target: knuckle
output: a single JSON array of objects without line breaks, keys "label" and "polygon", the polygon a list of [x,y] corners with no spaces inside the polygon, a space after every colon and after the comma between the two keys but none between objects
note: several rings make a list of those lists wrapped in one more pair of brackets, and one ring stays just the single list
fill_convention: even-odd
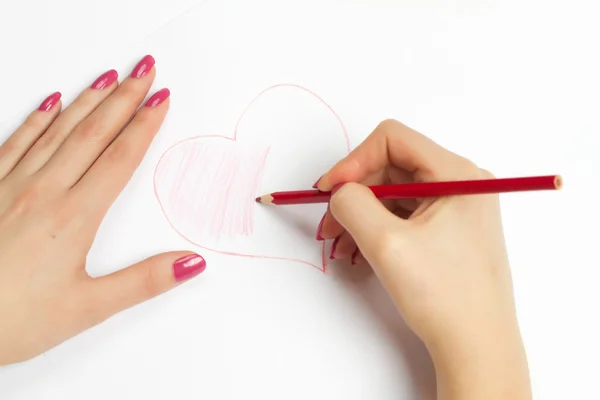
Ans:
[{"label": "knuckle", "polygon": [[30,131],[36,131],[36,132],[44,130],[46,125],[45,118],[44,120],[45,114],[34,113],[26,118],[22,125],[25,130]]},{"label": "knuckle", "polygon": [[17,148],[17,147],[13,140],[12,141],[10,137],[8,140],[3,143],[0,147],[0,159],[18,149]]},{"label": "knuckle", "polygon": [[143,272],[143,276],[141,285],[141,289],[145,297],[150,298],[155,296],[161,293],[161,284],[156,272],[160,266],[158,264],[156,260],[152,259],[148,260],[148,264]]},{"label": "knuckle", "polygon": [[456,155],[457,158],[455,163],[455,170],[458,175],[465,179],[478,179],[481,175],[481,171],[479,167],[472,161],[464,157]]},{"label": "knuckle", "polygon": [[480,175],[482,179],[494,179],[496,178],[494,174],[489,171],[485,169],[480,169]]},{"label": "knuckle", "polygon": [[400,122],[394,119],[386,119],[379,123],[379,124],[376,130],[379,131],[388,132],[397,130],[401,128],[404,128],[404,125]]},{"label": "knuckle", "polygon": [[122,141],[115,141],[112,145],[107,148],[103,156],[105,157],[110,166],[112,163],[119,162],[132,156],[131,152],[128,146]]},{"label": "knuckle", "polygon": [[56,135],[49,132],[47,132],[41,136],[37,141],[35,144],[36,148],[42,148],[46,149],[47,148],[52,147],[52,143],[54,143],[56,139]]},{"label": "knuckle", "polygon": [[104,131],[102,124],[100,120],[96,118],[92,118],[87,120],[79,126],[78,131],[78,136],[85,141],[89,141],[94,142],[99,141],[103,137]]},{"label": "knuckle", "polygon": [[64,139],[66,135],[62,125],[58,122],[47,130],[36,142],[35,145],[36,148],[49,149],[53,149],[59,146],[59,145]]},{"label": "knuckle", "polygon": [[406,134],[412,130],[404,124],[397,120],[393,119],[386,119],[381,122],[377,127],[372,135],[385,137],[387,138],[400,135]]},{"label": "knuckle", "polygon": [[26,184],[21,190],[16,197],[14,202],[16,207],[22,211],[26,211],[38,203],[41,197],[43,192],[43,188],[39,181],[33,181],[33,182]]},{"label": "knuckle", "polygon": [[68,227],[73,225],[73,222],[76,217],[77,213],[75,212],[76,208],[71,204],[65,204],[59,205],[53,212],[50,218],[51,224],[52,232],[60,232]]}]

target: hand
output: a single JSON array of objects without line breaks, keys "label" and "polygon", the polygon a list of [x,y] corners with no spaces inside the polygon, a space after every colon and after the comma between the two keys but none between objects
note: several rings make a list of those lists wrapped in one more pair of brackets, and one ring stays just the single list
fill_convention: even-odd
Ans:
[{"label": "hand", "polygon": [[419,133],[395,121],[385,121],[354,151],[338,163],[317,182],[318,190],[334,190],[329,209],[321,223],[317,237],[335,240],[331,257],[338,259],[352,259],[353,264],[366,260],[374,270],[409,325],[428,347],[436,367],[440,398],[481,399],[524,399],[530,397],[527,363],[517,323],[509,265],[506,253],[497,194],[379,202],[366,186],[417,181],[434,181],[493,178],[490,173],[480,169],[471,162],[443,148]]},{"label": "hand", "polygon": [[172,288],[182,281],[204,271],[205,263],[201,257],[187,252],[176,252],[157,255],[130,267],[104,277],[93,279],[86,274],[86,257],[100,224],[109,208],[133,174],[162,123],[169,107],[169,91],[164,89],[154,94],[140,110],[136,111],[147,95],[155,76],[154,59],[146,55],[119,87],[116,70],[105,73],[87,89],[61,114],[60,93],[51,95],[0,148],[0,365],[26,360],[43,352],[118,312]]}]

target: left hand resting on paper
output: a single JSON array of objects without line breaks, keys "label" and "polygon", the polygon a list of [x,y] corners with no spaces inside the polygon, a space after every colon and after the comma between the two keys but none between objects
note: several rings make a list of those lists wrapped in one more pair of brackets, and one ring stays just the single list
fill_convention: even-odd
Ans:
[{"label": "left hand resting on paper", "polygon": [[146,55],[120,86],[115,71],[109,71],[100,77],[61,113],[60,93],[50,95],[0,147],[0,365],[28,360],[118,312],[170,289],[203,271],[205,267],[204,258],[187,252],[174,252],[157,255],[106,277],[91,279],[86,272],[86,257],[105,214],[133,174],[162,123],[169,106],[169,90],[160,90],[136,113],[148,93],[155,77],[154,59]]}]

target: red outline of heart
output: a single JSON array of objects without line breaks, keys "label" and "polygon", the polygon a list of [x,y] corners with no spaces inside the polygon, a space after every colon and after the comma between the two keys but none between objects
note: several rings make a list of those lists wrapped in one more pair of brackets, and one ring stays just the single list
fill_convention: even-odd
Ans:
[{"label": "red outline of heart", "polygon": [[251,258],[257,258],[279,260],[296,262],[305,264],[313,267],[325,273],[327,266],[327,258],[325,252],[325,241],[323,241],[321,253],[322,263],[322,268],[305,260],[291,258],[262,255],[256,255],[230,252],[212,249],[196,243],[187,237],[176,228],[169,218],[165,210],[158,194],[156,179],[156,175],[158,168],[166,154],[175,147],[185,142],[205,138],[221,138],[233,141],[237,141],[238,127],[244,116],[253,104],[265,93],[273,89],[284,87],[296,88],[304,91],[313,96],[329,109],[338,121],[342,129],[346,142],[348,154],[351,149],[348,134],[343,122],[339,116],[330,105],[325,102],[320,96],[308,89],[296,84],[278,84],[267,88],[260,92],[246,107],[238,119],[232,137],[220,135],[202,135],[184,139],[174,144],[165,150],[159,159],[156,165],[153,178],[154,193],[163,214],[172,229],[182,238],[193,245],[212,252],[231,256]]}]

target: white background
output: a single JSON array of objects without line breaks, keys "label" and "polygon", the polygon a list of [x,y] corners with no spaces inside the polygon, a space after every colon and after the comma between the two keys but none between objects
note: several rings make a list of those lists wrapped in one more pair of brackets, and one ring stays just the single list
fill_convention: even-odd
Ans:
[{"label": "white background", "polygon": [[[561,173],[566,184],[562,192],[503,195],[503,211],[521,326],[527,350],[535,399],[600,398],[596,380],[600,356],[598,227],[600,223],[598,207],[600,71],[598,10],[595,1],[389,0],[319,0],[289,1],[107,0],[100,3],[70,0],[3,2],[0,7],[0,137],[7,135],[49,92],[61,90],[66,104],[105,69],[116,68],[124,77],[141,56],[149,52],[157,58],[157,88],[167,86],[173,90],[172,107],[168,120],[137,174],[107,217],[89,257],[90,273],[109,273],[156,252],[191,247],[168,228],[152,193],[152,171],[162,151],[182,138],[209,133],[229,134],[245,105],[262,89],[277,83],[298,83],[315,91],[334,107],[347,125],[353,146],[360,142],[381,119],[396,118],[501,176]],[[432,368],[421,345],[406,329],[373,278],[334,269],[328,276],[300,264],[241,259],[203,252],[209,264],[204,275],[168,294],[126,312],[27,363],[0,369],[0,399],[247,399],[411,399],[432,394]]]}]

